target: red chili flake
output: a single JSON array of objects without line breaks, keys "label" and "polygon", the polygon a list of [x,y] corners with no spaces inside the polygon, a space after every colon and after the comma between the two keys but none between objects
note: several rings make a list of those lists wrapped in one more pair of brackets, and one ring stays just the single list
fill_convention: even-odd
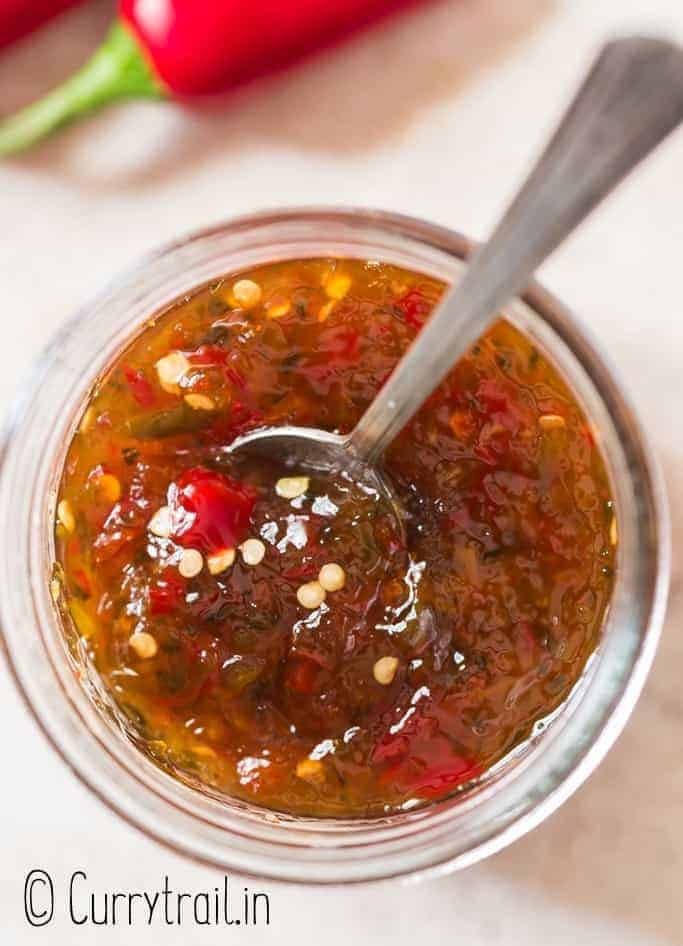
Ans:
[{"label": "red chili flake", "polygon": [[224,349],[211,345],[202,345],[192,352],[187,353],[188,361],[193,365],[204,367],[217,367],[225,364],[227,357],[227,353]]},{"label": "red chili flake", "polygon": [[342,325],[328,330],[321,344],[324,349],[330,353],[330,362],[337,367],[344,367],[355,365],[359,359],[360,336],[357,331],[347,326]]},{"label": "red chili flake", "polygon": [[300,582],[302,579],[309,580],[317,577],[320,567],[314,561],[303,565],[290,568],[285,570],[281,573],[281,577],[286,580]]},{"label": "red chili flake", "polygon": [[311,659],[307,658],[295,658],[287,663],[285,671],[285,683],[288,688],[298,693],[310,695],[315,693],[317,689],[317,681],[320,670],[318,664]]},{"label": "red chili flake", "polygon": [[492,413],[505,411],[509,409],[509,398],[496,378],[486,378],[481,380],[478,386],[476,396],[485,406],[488,412]]},{"label": "red chili flake", "polygon": [[137,404],[143,407],[151,407],[156,401],[156,394],[152,386],[144,374],[142,370],[134,369],[129,366],[125,366],[123,370],[126,381]]},{"label": "red chili flake", "polygon": [[490,466],[495,466],[498,464],[499,460],[497,453],[493,450],[491,446],[487,444],[476,444],[473,453],[483,462]]},{"label": "red chili flake", "polygon": [[418,331],[422,328],[428,317],[433,305],[418,289],[411,289],[396,302],[397,307],[401,310],[404,316],[406,323]]},{"label": "red chili flake", "polygon": [[180,545],[197,549],[206,554],[239,545],[246,536],[256,497],[253,489],[219,472],[200,467],[196,467],[186,471],[169,487],[169,504],[171,511],[171,521],[176,524],[171,537]]},{"label": "red chili flake", "polygon": [[94,560],[98,563],[110,560],[118,555],[126,545],[140,536],[144,531],[146,524],[146,517],[142,509],[131,498],[127,497],[114,504],[93,544]]},{"label": "red chili flake", "polygon": [[263,424],[264,416],[260,410],[254,409],[238,400],[232,403],[228,417],[222,415],[211,425],[203,429],[202,437],[222,445],[232,442],[236,437]]},{"label": "red chili flake", "polygon": [[360,339],[358,331],[344,325],[327,328],[317,345],[317,352],[320,359],[312,363],[305,363],[300,366],[300,372],[314,387],[318,396],[326,396],[334,382],[339,379],[339,372],[356,365],[360,357]]},{"label": "red chili flake", "polygon": [[481,766],[472,760],[464,758],[456,752],[450,740],[439,730],[438,721],[419,714],[418,710],[405,724],[400,731],[394,734],[388,733],[375,748],[372,756],[373,762],[389,765],[378,778],[381,783],[390,784],[405,794],[426,798],[437,798],[481,773]]},{"label": "red chili flake", "polygon": [[241,390],[246,390],[246,381],[242,375],[235,369],[229,366],[225,370],[226,377],[237,387]]},{"label": "red chili flake", "polygon": [[82,568],[77,568],[72,573],[73,579],[77,586],[84,596],[90,597],[92,593],[92,587],[87,574]]},{"label": "red chili flake", "polygon": [[149,615],[156,616],[173,613],[183,604],[185,592],[185,583],[175,570],[165,569],[156,583],[151,585],[149,589]]}]

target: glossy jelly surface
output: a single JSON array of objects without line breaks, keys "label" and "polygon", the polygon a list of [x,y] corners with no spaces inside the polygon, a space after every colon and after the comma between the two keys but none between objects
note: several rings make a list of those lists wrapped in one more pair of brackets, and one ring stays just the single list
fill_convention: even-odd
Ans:
[{"label": "glossy jelly surface", "polygon": [[54,593],[63,603],[100,676],[129,722],[131,735],[145,752],[177,776],[279,811],[317,816],[367,816],[395,811],[448,796],[478,777],[519,743],[567,697],[596,645],[612,587],[617,528],[607,477],[592,427],[553,366],[515,327],[500,319],[455,368],[387,452],[385,467],[408,514],[405,537],[377,496],[343,475],[318,480],[283,464],[231,459],[224,448],[241,432],[264,425],[294,424],[350,431],[425,321],[444,288],[439,281],[375,261],[316,259],[277,262],[202,287],[154,318],[99,381],[68,449],[57,506]]}]

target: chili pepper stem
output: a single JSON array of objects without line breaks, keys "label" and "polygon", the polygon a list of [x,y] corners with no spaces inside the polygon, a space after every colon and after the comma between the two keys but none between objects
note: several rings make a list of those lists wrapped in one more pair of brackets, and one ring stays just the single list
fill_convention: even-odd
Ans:
[{"label": "chili pepper stem", "polygon": [[166,93],[164,87],[154,75],[131,31],[118,20],[112,27],[105,41],[81,70],[40,100],[28,106],[0,123],[0,157],[21,151],[41,140],[55,130],[64,126],[111,102],[132,97],[162,98]]}]

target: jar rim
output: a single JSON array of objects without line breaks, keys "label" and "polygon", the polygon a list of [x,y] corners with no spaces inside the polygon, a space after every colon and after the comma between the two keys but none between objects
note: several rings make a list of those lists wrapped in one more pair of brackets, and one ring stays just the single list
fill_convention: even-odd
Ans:
[{"label": "jar rim", "polygon": [[[107,287],[59,331],[12,406],[0,447],[0,545],[23,565],[21,573],[0,571],[0,640],[19,691],[53,746],[81,780],[111,808],[154,839],[210,865],[276,880],[315,883],[361,882],[408,874],[424,875],[463,867],[504,847],[543,820],[587,778],[620,733],[636,701],[653,658],[665,611],[670,563],[669,523],[663,482],[654,455],[616,376],[585,330],[554,296],[533,280],[514,305],[570,373],[603,422],[607,457],[626,523],[622,536],[617,582],[603,644],[579,686],[534,750],[499,777],[461,799],[450,799],[395,817],[365,821],[304,819],[253,811],[237,803],[226,812],[224,803],[206,797],[200,805],[194,792],[158,769],[141,765],[139,750],[130,745],[141,772],[123,746],[108,744],[102,693],[84,690],[74,677],[74,661],[55,635],[57,619],[48,594],[46,531],[56,472],[82,402],[84,387],[94,382],[110,354],[174,297],[192,272],[217,275],[244,268],[244,263],[217,270],[224,259],[292,259],[306,246],[318,246],[320,255],[339,255],[334,246],[378,247],[415,269],[461,267],[476,245],[457,232],[411,217],[377,210],[319,207],[266,211],[236,218],[177,239],[146,255]],[[80,365],[72,368],[68,356],[80,347]],[[54,417],[58,407],[70,416]]]}]

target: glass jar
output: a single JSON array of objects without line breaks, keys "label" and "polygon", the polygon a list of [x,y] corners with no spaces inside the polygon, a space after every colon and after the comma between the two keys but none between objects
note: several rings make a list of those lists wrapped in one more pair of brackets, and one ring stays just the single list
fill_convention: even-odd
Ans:
[{"label": "glass jar", "polygon": [[422,875],[461,868],[497,851],[542,821],[583,782],[611,746],[632,710],[653,657],[665,609],[669,564],[668,524],[663,484],[640,426],[611,369],[578,323],[557,300],[535,283],[504,312],[550,357],[573,389],[596,431],[612,484],[620,533],[616,581],[599,646],[567,701],[520,746],[467,791],[423,808],[368,820],[315,819],[283,815],[190,787],[160,769],[129,740],[112,700],[88,666],[81,646],[69,648],[49,588],[54,555],[53,528],[55,498],[66,449],[93,383],[149,319],[177,297],[225,273],[288,258],[335,255],[384,260],[452,282],[460,275],[472,245],[458,233],[407,217],[365,210],[316,209],[279,211],[240,218],[173,243],[147,257],[104,290],[57,334],[15,403],[5,435],[0,478],[0,540],[4,567],[0,573],[0,621],[7,655],[18,686],[45,733],[66,762],[105,803],[150,836],[183,853],[217,867],[266,878],[309,883],[357,882],[409,874]]}]

